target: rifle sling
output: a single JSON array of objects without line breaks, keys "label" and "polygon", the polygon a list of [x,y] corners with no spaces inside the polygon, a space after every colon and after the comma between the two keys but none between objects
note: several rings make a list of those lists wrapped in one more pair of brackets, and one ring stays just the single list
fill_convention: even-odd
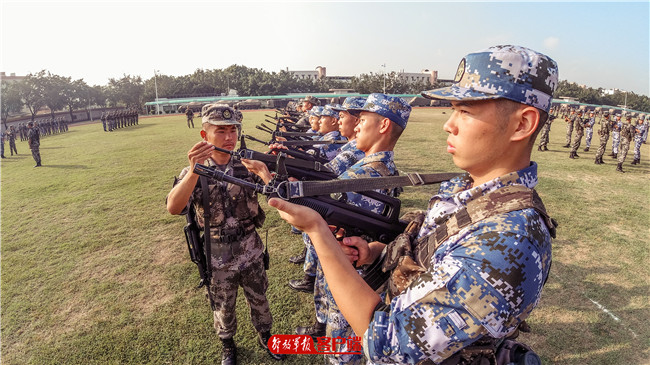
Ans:
[{"label": "rifle sling", "polygon": [[[296,158],[291,159],[285,159],[284,161],[285,165],[318,171],[331,172],[329,168],[320,162],[316,161],[309,161]],[[244,150],[243,154],[240,151],[240,157],[242,158],[274,163],[277,162],[277,155],[267,154],[251,150]]]},{"label": "rifle sling", "polygon": [[325,141],[311,140],[310,141],[306,140],[293,140],[291,141],[282,141],[276,142],[283,145],[288,146],[303,146],[320,145],[343,144],[345,144],[349,142],[346,140],[329,140]]},{"label": "rifle sling", "polygon": [[202,197],[202,203],[204,212],[203,216],[204,220],[204,248],[206,260],[206,273],[209,281],[211,278],[211,242],[210,215],[209,192],[209,185],[205,176],[200,176],[199,179],[201,185]]},{"label": "rifle sling", "polygon": [[433,184],[449,180],[459,174],[457,173],[446,173],[428,174],[410,173],[403,176],[392,176],[371,178],[349,179],[339,179],[323,181],[300,181],[288,182],[288,199],[293,198],[322,195],[334,193],[370,191],[380,189],[388,189],[405,186],[415,186]]}]

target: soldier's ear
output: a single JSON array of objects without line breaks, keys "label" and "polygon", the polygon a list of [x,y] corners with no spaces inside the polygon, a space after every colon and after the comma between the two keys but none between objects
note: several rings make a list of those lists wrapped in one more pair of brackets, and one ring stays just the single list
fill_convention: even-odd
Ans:
[{"label": "soldier's ear", "polygon": [[203,130],[201,130],[200,133],[201,137],[205,140],[207,135],[205,131]]}]

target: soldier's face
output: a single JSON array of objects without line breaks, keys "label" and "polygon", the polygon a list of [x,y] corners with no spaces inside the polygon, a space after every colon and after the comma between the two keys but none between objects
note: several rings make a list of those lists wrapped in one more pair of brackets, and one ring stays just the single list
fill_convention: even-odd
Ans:
[{"label": "soldier's face", "polygon": [[339,118],[338,122],[339,128],[341,135],[350,139],[354,138],[355,134],[354,130],[360,119],[345,111],[339,111]]},{"label": "soldier's face", "polygon": [[448,133],[447,144],[447,152],[452,154],[455,165],[475,176],[484,176],[490,173],[497,166],[504,155],[508,153],[509,141],[509,116],[504,116],[500,113],[494,100],[485,100],[483,101],[452,101],[453,112],[444,126],[444,131]]},{"label": "soldier's face", "polygon": [[313,105],[313,104],[307,101],[303,101],[302,104],[302,108],[304,111],[308,111],[312,109]]},{"label": "soldier's face", "polygon": [[321,116],[319,123],[320,125],[319,132],[323,134],[338,130],[338,126],[336,118],[335,118],[331,116]]},{"label": "soldier's face", "polygon": [[201,131],[201,134],[204,140],[217,147],[224,149],[230,150],[234,150],[237,142],[238,132],[237,126],[233,125],[214,125],[206,123],[204,126],[204,130]]},{"label": "soldier's face", "polygon": [[390,120],[387,119],[376,113],[368,112],[363,111],[360,115],[358,123],[354,130],[356,132],[357,140],[357,148],[362,151],[365,152],[369,151],[373,144],[379,140],[384,119],[386,119],[390,124]]},{"label": "soldier's face", "polygon": [[320,117],[316,116],[310,116],[309,120],[311,127],[314,131],[318,131],[319,129],[320,121]]}]

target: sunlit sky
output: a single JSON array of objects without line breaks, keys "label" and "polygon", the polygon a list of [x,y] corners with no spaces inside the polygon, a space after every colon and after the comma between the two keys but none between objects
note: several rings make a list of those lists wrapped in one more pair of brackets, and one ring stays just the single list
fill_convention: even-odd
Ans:
[{"label": "sunlit sky", "polygon": [[0,71],[24,75],[45,69],[56,74],[84,80],[90,84],[106,85],[109,78],[118,78],[125,74],[153,77],[154,69],[168,75],[187,75],[198,69],[224,68],[236,64],[272,71],[288,70],[313,70],[318,66],[326,66],[328,75],[352,76],[372,72],[393,71],[418,72],[423,69],[438,70],[440,78],[452,79],[460,60],[465,54],[499,44],[517,44],[545,53],[557,61],[562,79],[594,87],[615,88],[649,95],[650,71],[650,7],[647,1],[624,3],[604,2],[540,3],[502,2],[380,2],[249,2],[120,0],[114,1],[31,1],[1,0],[1,42]]}]

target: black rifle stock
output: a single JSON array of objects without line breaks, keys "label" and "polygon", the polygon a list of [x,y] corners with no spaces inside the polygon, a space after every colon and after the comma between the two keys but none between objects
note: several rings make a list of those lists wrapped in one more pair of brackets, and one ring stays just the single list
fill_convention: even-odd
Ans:
[{"label": "black rifle stock", "polygon": [[211,279],[208,274],[207,262],[204,250],[204,241],[201,235],[201,230],[198,226],[196,219],[196,213],[193,204],[188,204],[187,214],[185,214],[187,223],[184,228],[185,235],[189,253],[192,262],[197,265],[198,271],[199,271],[200,281],[197,288],[200,288],[209,283]]}]

